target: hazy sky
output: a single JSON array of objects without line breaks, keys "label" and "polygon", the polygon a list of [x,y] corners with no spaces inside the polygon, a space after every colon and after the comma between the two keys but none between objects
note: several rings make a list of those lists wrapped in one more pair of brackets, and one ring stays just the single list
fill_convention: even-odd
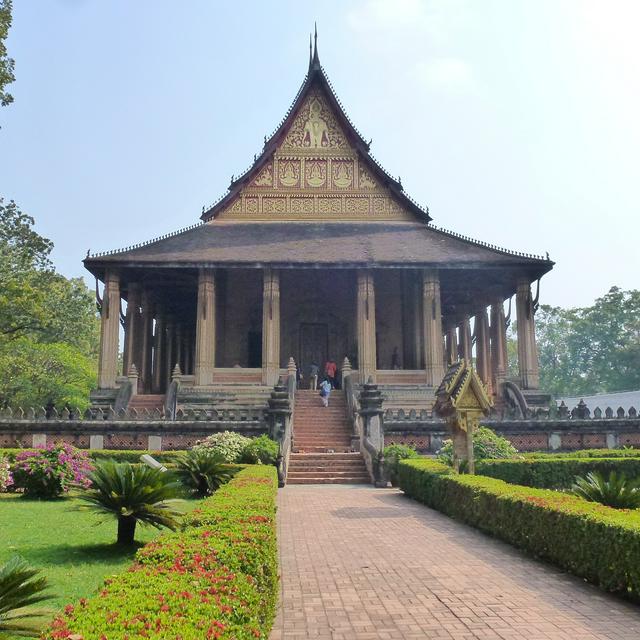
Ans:
[{"label": "hazy sky", "polygon": [[241,174],[284,115],[307,71],[309,32],[318,21],[320,59],[349,115],[366,139],[373,138],[372,153],[418,203],[429,205],[434,224],[513,249],[551,255],[558,265],[542,282],[541,302],[566,306],[586,305],[613,285],[640,288],[639,206],[640,168],[640,3],[633,0],[368,0],[308,2],[239,2],[139,0],[14,0],[14,23],[7,46],[16,61],[15,103],[0,110],[0,195],[14,200],[37,220],[37,230],[55,241],[54,263],[66,275],[84,275],[81,260],[87,251],[107,250],[138,242],[196,222],[203,207],[225,192],[232,174]]}]

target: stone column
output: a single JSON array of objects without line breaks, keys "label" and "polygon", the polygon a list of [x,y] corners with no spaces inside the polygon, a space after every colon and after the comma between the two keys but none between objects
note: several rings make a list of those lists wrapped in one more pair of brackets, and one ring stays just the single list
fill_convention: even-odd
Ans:
[{"label": "stone column", "polygon": [[263,272],[263,312],[262,335],[262,383],[267,386],[273,387],[279,379],[280,357],[280,286],[279,273],[275,270],[266,267]]},{"label": "stone column", "polygon": [[166,326],[164,313],[159,309],[156,314],[153,360],[152,391],[156,393],[164,393],[163,383],[164,381],[165,349],[165,342]]},{"label": "stone column", "polygon": [[181,371],[184,372],[185,371],[183,357],[183,327],[181,323],[177,323],[175,329],[175,363],[179,366]]},{"label": "stone column", "polygon": [[147,291],[142,291],[141,304],[142,309],[141,318],[141,334],[140,345],[141,349],[139,373],[142,379],[141,388],[146,392],[151,392],[152,382],[153,340],[153,305],[150,293]]},{"label": "stone column", "polygon": [[446,346],[447,364],[450,365],[456,362],[458,358],[458,350],[457,331],[456,326],[452,326],[447,330],[446,335]]},{"label": "stone column", "polygon": [[192,357],[191,353],[192,349],[192,330],[188,329],[185,333],[184,338],[184,347],[183,345],[184,356],[183,371],[185,374],[192,375]]},{"label": "stone column", "polygon": [[507,357],[506,324],[503,302],[502,298],[495,298],[491,305],[490,345],[492,378],[494,393],[500,393],[500,385],[505,381],[507,372]]},{"label": "stone column", "polygon": [[458,349],[459,358],[471,363],[472,359],[472,338],[470,324],[470,316],[465,315],[459,325],[459,333],[460,339]]},{"label": "stone column", "polygon": [[105,286],[101,316],[101,329],[98,374],[98,388],[103,389],[116,388],[116,381],[118,365],[119,330],[120,298],[119,275],[111,271],[105,271]]},{"label": "stone column", "polygon": [[215,272],[211,269],[200,269],[198,283],[197,319],[196,324],[196,346],[194,376],[195,375],[195,386],[204,386],[213,384],[213,377],[215,362],[216,330],[215,285]]},{"label": "stone column", "polygon": [[134,364],[139,371],[141,364],[137,357],[139,353],[140,333],[140,286],[136,283],[130,283],[128,288],[127,309],[125,317],[124,336],[123,363],[123,375],[128,375],[130,366]]},{"label": "stone column", "polygon": [[367,270],[358,270],[357,275],[357,331],[358,353],[358,363],[360,382],[365,383],[371,378],[375,382],[376,370],[376,330],[375,307],[375,286],[373,273]]},{"label": "stone column", "polygon": [[439,276],[437,271],[428,270],[423,273],[423,311],[424,333],[425,364],[426,382],[429,386],[438,387],[444,375],[444,362],[441,305]]},{"label": "stone column", "polygon": [[537,349],[535,337],[535,326],[533,302],[529,280],[521,279],[518,283],[516,298],[517,324],[518,357],[519,373],[523,389],[537,389],[539,385],[539,374]]},{"label": "stone column", "polygon": [[492,376],[491,372],[490,355],[490,344],[489,325],[486,307],[484,307],[475,315],[476,351],[476,369],[479,376],[491,393],[491,380]]},{"label": "stone column", "polygon": [[175,363],[174,360],[175,323],[172,317],[167,318],[166,333],[165,365],[164,377],[167,387],[172,378],[173,367]]}]

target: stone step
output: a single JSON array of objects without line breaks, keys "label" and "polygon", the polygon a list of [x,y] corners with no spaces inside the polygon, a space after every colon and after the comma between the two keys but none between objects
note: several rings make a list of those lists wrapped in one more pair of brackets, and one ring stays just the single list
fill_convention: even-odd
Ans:
[{"label": "stone step", "polygon": [[288,484],[370,484],[371,481],[369,477],[344,477],[322,476],[315,476],[317,477],[301,478],[295,478],[287,481]]},{"label": "stone step", "polygon": [[291,453],[291,459],[309,459],[313,458],[320,459],[329,459],[331,458],[336,459],[340,458],[346,460],[358,459],[362,459],[360,452],[345,452],[347,453],[333,454],[323,453],[315,454]]},{"label": "stone step", "polygon": [[344,453],[352,453],[350,446],[324,446],[308,445],[303,447],[296,445],[293,448],[293,452],[299,454],[325,454],[330,455]]},{"label": "stone step", "polygon": [[331,463],[324,465],[300,463],[298,464],[289,463],[289,472],[337,472],[362,472],[367,471],[363,461],[361,464],[350,463],[341,464]]}]

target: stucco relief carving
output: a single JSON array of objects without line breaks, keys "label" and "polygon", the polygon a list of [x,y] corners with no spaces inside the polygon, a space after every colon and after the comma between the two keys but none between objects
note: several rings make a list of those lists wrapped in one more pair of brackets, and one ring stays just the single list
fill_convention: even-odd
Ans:
[{"label": "stucco relief carving", "polygon": [[290,187],[299,186],[300,176],[300,160],[282,160],[279,165],[279,184],[285,187]]},{"label": "stucco relief carving", "polygon": [[373,189],[377,187],[377,184],[366,168],[361,165],[359,167],[359,187],[365,189]]},{"label": "stucco relief carving", "polygon": [[270,162],[259,174],[254,181],[254,185],[260,187],[273,187],[273,167]]},{"label": "stucco relief carving", "polygon": [[334,186],[342,189],[351,187],[353,184],[353,161],[333,161],[332,168],[332,181]]},{"label": "stucco relief carving", "polygon": [[369,209],[369,198],[364,197],[364,198],[353,197],[351,198],[346,198],[345,203],[345,211],[348,213],[368,213]]},{"label": "stucco relief carving", "polygon": [[346,138],[336,120],[323,95],[319,93],[309,95],[295,119],[283,143],[283,148],[344,148],[348,146]]},{"label": "stucco relief carving", "polygon": [[317,199],[318,205],[318,213],[342,213],[342,198],[321,197]]},{"label": "stucco relief carving", "polygon": [[314,199],[310,197],[306,198],[300,198],[292,197],[290,203],[290,209],[292,213],[312,214],[314,211]]},{"label": "stucco relief carving", "polygon": [[323,160],[312,160],[305,163],[305,181],[308,186],[316,188],[325,186],[327,175],[327,163]]},{"label": "stucco relief carving", "polygon": [[268,213],[286,213],[286,198],[282,197],[264,197],[262,200],[263,212]]},{"label": "stucco relief carving", "polygon": [[248,213],[257,213],[259,210],[259,202],[257,197],[245,197],[245,211]]}]

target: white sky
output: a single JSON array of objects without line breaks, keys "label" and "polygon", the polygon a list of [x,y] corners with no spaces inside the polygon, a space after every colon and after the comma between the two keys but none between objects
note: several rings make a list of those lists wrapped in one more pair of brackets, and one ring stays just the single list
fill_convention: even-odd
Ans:
[{"label": "white sky", "polygon": [[318,20],[320,59],[349,115],[365,138],[373,138],[372,153],[418,202],[428,205],[436,225],[517,250],[550,255],[558,264],[542,282],[541,302],[566,306],[586,305],[613,285],[639,288],[638,189],[640,182],[640,2],[633,0],[365,0],[316,2],[215,2],[200,0],[180,3],[152,0],[97,2],[93,0],[17,0],[8,47],[16,62],[15,104],[0,111],[0,195],[14,199],[37,220],[37,229],[55,241],[54,262],[65,275],[83,275],[81,260],[86,252],[116,248],[154,237],[197,221],[200,211],[225,191],[231,175],[242,172],[285,113],[306,72],[309,31]]}]

